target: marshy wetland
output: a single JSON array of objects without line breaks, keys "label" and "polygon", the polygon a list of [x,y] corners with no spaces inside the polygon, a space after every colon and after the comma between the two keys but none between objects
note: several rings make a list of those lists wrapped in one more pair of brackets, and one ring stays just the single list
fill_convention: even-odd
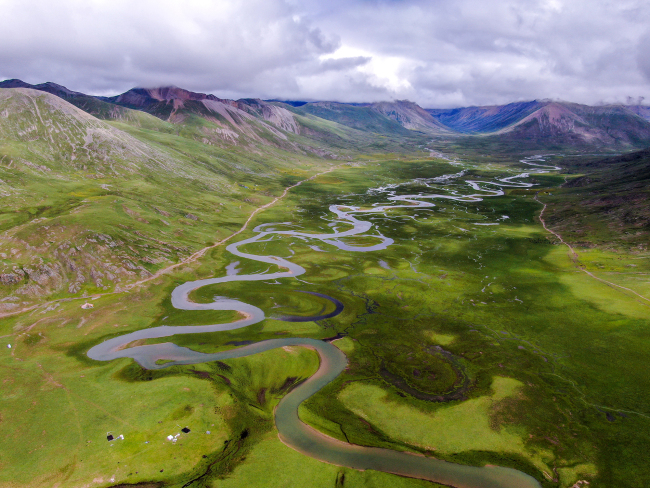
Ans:
[{"label": "marshy wetland", "polygon": [[[6,397],[6,411],[20,412],[21,431],[3,422],[0,427],[20,447],[2,455],[0,479],[20,479],[25,487],[36,479],[14,471],[12,456],[27,456],[35,468],[49,453],[39,483],[63,479],[68,485],[82,484],[93,470],[109,473],[97,486],[147,481],[172,486],[241,486],[326,485],[345,486],[520,486],[569,487],[586,480],[599,486],[640,486],[647,478],[642,449],[649,426],[650,379],[643,372],[650,307],[643,300],[615,289],[581,271],[537,220],[545,194],[563,183],[560,156],[490,164],[428,160],[367,162],[346,166],[294,188],[283,202],[259,214],[241,241],[213,249],[197,264],[158,280],[145,290],[94,299],[95,308],[82,318],[77,303],[62,303],[57,312],[58,327],[40,330],[36,324],[10,353],[21,362],[3,359],[5,383],[20,369],[33,372],[21,390]],[[578,248],[585,267],[648,297],[647,266],[632,253]],[[65,413],[55,424],[29,407],[31,401]],[[173,445],[165,437],[186,424],[193,430]],[[124,435],[123,441],[106,443],[106,431]],[[17,317],[2,327],[30,326]],[[48,385],[28,396],[29,385]]]}]

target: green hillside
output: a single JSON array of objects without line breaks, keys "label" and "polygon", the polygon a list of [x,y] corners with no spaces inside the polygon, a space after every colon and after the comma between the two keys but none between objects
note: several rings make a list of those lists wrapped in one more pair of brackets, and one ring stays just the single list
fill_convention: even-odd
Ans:
[{"label": "green hillside", "polygon": [[347,126],[361,131],[382,134],[398,135],[407,136],[411,135],[409,130],[405,128],[398,123],[381,115],[368,106],[361,106],[331,102],[321,102],[317,103],[311,103],[298,107],[289,108],[296,113],[301,114],[309,114]]},{"label": "green hillside", "polygon": [[554,190],[552,195],[543,195],[541,199],[548,204],[548,223],[569,241],[578,245],[588,246],[595,245],[628,249],[647,250],[650,227],[650,150],[645,150],[607,158],[588,156],[577,158],[568,158],[564,160],[569,174],[567,181],[560,189]]},{"label": "green hillside", "polygon": [[154,273],[229,235],[240,227],[252,211],[280,194],[286,186],[327,168],[334,163],[304,151],[288,152],[276,147],[252,151],[237,146],[227,149],[199,140],[201,124],[169,124],[143,112],[124,110],[125,117],[106,123],[84,112],[51,94],[27,89],[1,89],[0,96],[0,229],[3,238],[0,244],[0,300],[0,313],[19,310],[46,298],[80,297],[86,294],[110,292]]}]

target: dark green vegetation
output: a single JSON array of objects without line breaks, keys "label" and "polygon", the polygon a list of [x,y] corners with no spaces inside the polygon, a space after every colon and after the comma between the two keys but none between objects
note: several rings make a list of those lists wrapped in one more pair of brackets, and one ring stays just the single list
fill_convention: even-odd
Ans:
[{"label": "dark green vegetation", "polygon": [[[399,193],[472,191],[463,180],[488,180],[531,170],[506,153],[479,154],[459,140],[429,142],[416,133],[383,139],[369,127],[355,129],[305,113],[297,116],[302,133],[281,132],[298,147],[250,137],[244,146],[226,144],[202,135],[222,126],[198,116],[174,123],[123,107],[125,117],[107,123],[89,118],[47,95],[21,91],[21,96],[1,99],[0,188],[2,192],[2,305],[4,314],[33,304],[43,306],[0,319],[2,401],[0,405],[0,486],[110,486],[147,483],[153,486],[435,486],[428,482],[322,464],[282,445],[273,424],[273,408],[284,394],[319,368],[314,352],[292,347],[241,359],[148,372],[126,359],[103,364],[88,359],[84,352],[103,340],[142,328],[163,325],[197,325],[235,320],[234,312],[183,312],[170,306],[170,290],[184,281],[221,275],[235,259],[221,246],[208,250],[204,256],[126,293],[118,290],[235,232],[253,211],[296,182],[338,164],[301,148],[299,141],[334,152],[337,143],[356,161],[295,188],[279,203],[256,216],[249,227],[268,222],[292,222],[307,231],[330,233],[328,205],[387,203],[387,193],[368,192],[369,188],[408,182]],[[307,269],[301,280],[227,284],[199,289],[194,299],[207,302],[219,294],[259,305],[269,317],[330,312],[333,303],[298,291],[322,292],[346,304],[341,315],[318,322],[285,322],[270,318],[249,328],[214,334],[185,335],[162,340],[210,353],[247,342],[286,336],[332,338],[351,360],[347,371],[300,409],[302,418],[327,435],[354,443],[422,453],[459,463],[515,467],[537,478],[546,487],[572,487],[580,479],[600,487],[635,487],[649,485],[650,381],[647,374],[649,302],[588,276],[536,219],[546,202],[545,222],[576,248],[580,265],[598,277],[649,297],[646,222],[647,153],[616,158],[552,158],[566,174],[531,175],[536,188],[509,188],[505,195],[470,203],[436,200],[434,209],[398,209],[366,218],[396,243],[383,251],[360,253],[338,251],[324,244],[278,237],[245,251],[289,257]],[[402,159],[359,154],[352,146],[356,143],[400,148]],[[460,157],[459,167],[411,148],[419,143]],[[466,174],[450,182],[414,181],[462,171]],[[264,272],[266,264],[241,262],[242,273]],[[83,293],[95,308],[81,310]],[[125,439],[106,441],[108,432]],[[166,438],[181,433],[175,443]]]},{"label": "dark green vegetation", "polygon": [[544,195],[542,200],[548,203],[549,213],[548,222],[563,235],[564,239],[579,246],[590,247],[594,245],[608,248],[643,251],[648,249],[650,226],[650,149],[608,158],[581,157],[565,159],[567,182],[551,196]]},{"label": "dark green vegetation", "polygon": [[[436,371],[431,351],[438,334],[455,339],[443,347],[462,361],[473,383],[472,399],[488,394],[494,377],[518,378],[523,386],[518,395],[491,406],[490,425],[525,425],[524,443],[528,452],[540,452],[553,479],[552,467],[563,473],[582,464],[594,463],[601,486],[633,486],[647,482],[648,473],[637,462],[644,441],[634,431],[648,432],[646,400],[640,397],[648,386],[643,364],[647,348],[648,307],[584,276],[576,276],[564,249],[551,245],[533,219],[541,206],[521,190],[510,190],[510,195],[476,204],[455,204],[434,210],[416,226],[407,218],[398,226],[387,220],[378,228],[398,241],[394,247],[375,256],[392,266],[385,271],[369,258],[364,264],[364,272],[334,281],[338,290],[359,296],[361,319],[345,327],[354,341],[352,368],[329,393],[316,398],[308,408],[331,420],[351,442],[386,446],[390,438],[369,416],[359,417],[364,408],[349,410],[350,402],[337,409],[330,402],[354,377],[383,388],[390,407],[406,402],[434,415],[445,410],[438,404],[418,401],[381,375],[386,364],[412,388],[419,389],[416,372],[431,371],[443,380],[445,371]],[[451,443],[449,459],[468,462],[487,462],[518,467],[534,475],[532,453],[527,460],[512,455],[495,458],[493,453],[472,451],[476,432],[468,426],[464,452],[453,452],[462,442]],[[430,429],[442,436],[431,440],[445,446],[449,424],[441,422]],[[511,218],[497,227],[474,227],[470,222],[493,221],[503,214]],[[430,394],[448,391],[448,383],[427,382]],[[633,261],[647,274],[643,261],[634,261],[635,256],[618,256],[621,268]],[[538,176],[537,181],[550,187],[561,183],[561,177]],[[406,414],[387,411],[394,424]],[[638,281],[633,286],[647,296],[647,285]],[[337,428],[330,427],[329,434],[336,435]],[[335,292],[322,285],[324,293]],[[417,429],[421,422],[414,421],[412,428]],[[439,456],[441,447],[433,443]],[[621,446],[616,455],[611,448]],[[466,178],[482,176],[480,172]]]}]

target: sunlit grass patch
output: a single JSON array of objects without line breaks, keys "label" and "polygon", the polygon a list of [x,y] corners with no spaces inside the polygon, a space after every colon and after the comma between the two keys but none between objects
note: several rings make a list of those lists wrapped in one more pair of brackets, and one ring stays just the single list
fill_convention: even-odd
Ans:
[{"label": "sunlit grass patch", "polygon": [[[127,383],[114,380],[114,375],[127,364],[125,360],[80,371],[70,359],[59,358],[55,360],[40,358],[39,362],[31,361],[22,363],[20,369],[2,373],[5,393],[3,407],[14,412],[11,423],[2,422],[0,432],[5,439],[12,439],[12,449],[3,451],[4,466],[0,474],[0,482],[28,486],[56,481],[75,485],[94,478],[139,481],[161,479],[160,469],[179,472],[200,460],[203,453],[211,452],[215,443],[223,442],[228,435],[228,428],[223,418],[231,403],[230,396],[211,390],[204,381],[186,377],[168,377],[149,382]],[[181,436],[175,444],[165,439],[169,435],[175,435],[187,425],[193,432]],[[180,419],[177,411],[179,405],[190,406]],[[107,434],[112,434],[115,439],[107,442]],[[71,463],[75,469],[63,469]]]},{"label": "sunlit grass patch", "polygon": [[[644,300],[625,290],[597,280],[580,269],[567,255],[567,248],[563,246],[557,246],[544,259],[557,266],[563,271],[557,273],[559,281],[566,286],[578,299],[583,300],[597,307],[607,313],[623,315],[639,319],[647,319],[650,315],[650,301]],[[650,287],[641,275],[628,276],[615,270],[619,269],[628,269],[618,260],[612,260],[612,257],[601,251],[585,253],[588,259],[585,259],[586,269],[603,280],[629,288],[641,294],[650,294]],[[582,263],[582,253],[580,253],[580,263]],[[607,270],[614,270],[608,274]],[[630,262],[628,257],[625,262]],[[598,263],[604,263],[600,267]]]},{"label": "sunlit grass patch", "polygon": [[424,335],[430,339],[433,343],[438,344],[445,346],[451,344],[456,340],[456,336],[449,334],[444,334],[434,331],[424,331]]},{"label": "sunlit grass patch", "polygon": [[377,386],[358,383],[351,384],[339,393],[339,397],[345,406],[380,429],[392,438],[436,452],[447,454],[469,451],[492,451],[502,453],[517,453],[529,459],[541,469],[548,469],[546,463],[552,460],[553,456],[548,452],[536,452],[525,447],[525,429],[511,425],[494,428],[491,424],[491,412],[500,401],[516,395],[521,385],[519,381],[509,378],[495,377],[492,386],[492,394],[468,400],[456,405],[441,406],[431,413],[420,410],[413,406],[387,399],[386,392]]}]

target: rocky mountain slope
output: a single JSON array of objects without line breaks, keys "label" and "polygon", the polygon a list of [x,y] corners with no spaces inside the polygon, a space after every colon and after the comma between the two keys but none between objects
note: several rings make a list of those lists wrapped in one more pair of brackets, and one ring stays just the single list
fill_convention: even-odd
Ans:
[{"label": "rocky mountain slope", "polygon": [[116,129],[56,96],[30,89],[18,88],[12,90],[0,89],[0,139],[12,166],[23,165],[32,170],[48,173],[55,177],[61,171],[79,170],[92,171],[99,175],[107,174],[116,175],[139,172],[146,168],[171,174],[186,174],[186,168],[176,165],[170,157],[122,131]]},{"label": "rocky mountain slope", "polygon": [[650,123],[625,107],[619,106],[612,106],[594,107],[575,104],[550,102],[538,109],[515,124],[500,131],[507,139],[530,140],[540,143],[544,141],[552,141],[557,144],[576,145],[586,145],[608,147],[644,146],[650,144]]},{"label": "rocky mountain slope", "polygon": [[302,104],[297,107],[287,104],[289,109],[293,112],[300,115],[316,117],[330,121],[365,132],[380,134],[395,134],[405,136],[409,135],[409,131],[397,122],[388,118],[374,110],[369,106],[331,102],[313,102]]},{"label": "rocky mountain slope", "polygon": [[387,118],[395,121],[407,129],[426,132],[434,134],[446,134],[452,132],[447,127],[431,116],[431,114],[416,104],[406,100],[400,101],[375,103],[370,105],[373,110]]},{"label": "rocky mountain slope", "polygon": [[283,133],[275,131],[274,127],[286,132],[299,134],[299,127],[292,113],[282,107],[255,99],[249,99],[236,101],[221,99],[213,95],[193,92],[172,86],[155,88],[134,88],[118,96],[102,99],[110,103],[150,113],[164,120],[172,122],[181,122],[191,115],[200,115],[218,124],[225,123],[254,137],[254,124],[258,119],[267,123],[267,130],[271,130],[277,137],[287,139]]},{"label": "rocky mountain slope", "polygon": [[[471,107],[452,109],[423,109],[412,102],[397,101],[371,104],[346,104],[331,102],[318,102],[301,104],[288,108],[295,113],[307,113],[367,132],[402,134],[422,133],[433,137],[460,138],[469,145],[484,144],[481,137],[490,136],[486,142],[515,149],[516,144],[521,144],[520,149],[590,148],[604,150],[646,147],[650,142],[650,108],[642,106],[609,105],[605,106],[589,106],[564,102],[541,101],[521,102],[499,106]],[[473,136],[476,140],[470,140],[466,136]]]},{"label": "rocky mountain slope", "polygon": [[95,97],[71,90],[55,83],[49,82],[33,85],[17,79],[10,79],[0,82],[0,88],[26,88],[50,93],[63,99],[90,114],[101,119],[117,119],[127,117],[127,112],[122,107],[102,101],[99,97]]},{"label": "rocky mountain slope", "polygon": [[272,145],[296,152],[334,157],[333,153],[320,145],[299,137],[300,128],[293,115],[283,107],[258,100],[245,100],[239,101],[223,100],[211,95],[196,93],[174,87],[166,87],[150,89],[136,88],[114,97],[92,97],[52,83],[31,85],[18,80],[7,80],[0,83],[0,88],[29,88],[54,94],[99,119],[120,121],[147,127],[151,130],[171,130],[147,119],[142,119],[141,114],[148,113],[159,119],[177,125],[176,133],[209,144],[217,145],[221,147],[244,146],[250,149],[261,146]]},{"label": "rocky mountain slope", "polygon": [[640,105],[629,105],[625,107],[634,113],[638,115],[646,120],[650,121],[650,106]]},{"label": "rocky mountain slope", "polygon": [[397,134],[405,136],[413,135],[414,131],[432,135],[446,134],[451,132],[449,128],[445,126],[416,104],[408,101],[396,101],[394,102],[382,102],[370,104],[352,104],[333,102],[313,102],[301,104],[296,107],[289,105],[289,109],[298,114],[309,114],[366,132],[381,134]]},{"label": "rocky mountain slope", "polygon": [[528,115],[539,109],[543,104],[536,101],[529,102],[520,102],[499,106],[491,106],[469,107],[449,109],[431,109],[426,110],[443,125],[455,131],[467,134],[480,133],[489,133],[498,131],[507,127],[519,121]]},{"label": "rocky mountain slope", "polygon": [[[294,105],[277,101],[265,101],[257,99],[225,100],[213,95],[193,92],[173,86],[149,88],[134,88],[114,97],[92,97],[52,83],[33,85],[15,79],[0,82],[0,88],[30,88],[48,92],[58,96],[100,118],[113,119],[129,118],[129,113],[124,108],[146,112],[166,121],[174,123],[191,122],[193,117],[198,117],[218,125],[223,129],[220,136],[235,144],[240,134],[257,139],[270,137],[259,133],[261,129],[272,133],[271,139],[286,140],[286,133],[298,135],[306,133],[310,136],[324,136],[314,133],[313,117],[337,123],[342,127],[365,132],[396,136],[412,135],[413,131],[435,134],[448,133],[449,129],[416,104],[408,101],[384,102],[369,104],[346,104],[334,102],[319,102]],[[325,130],[324,126],[317,124],[319,130]]]}]

